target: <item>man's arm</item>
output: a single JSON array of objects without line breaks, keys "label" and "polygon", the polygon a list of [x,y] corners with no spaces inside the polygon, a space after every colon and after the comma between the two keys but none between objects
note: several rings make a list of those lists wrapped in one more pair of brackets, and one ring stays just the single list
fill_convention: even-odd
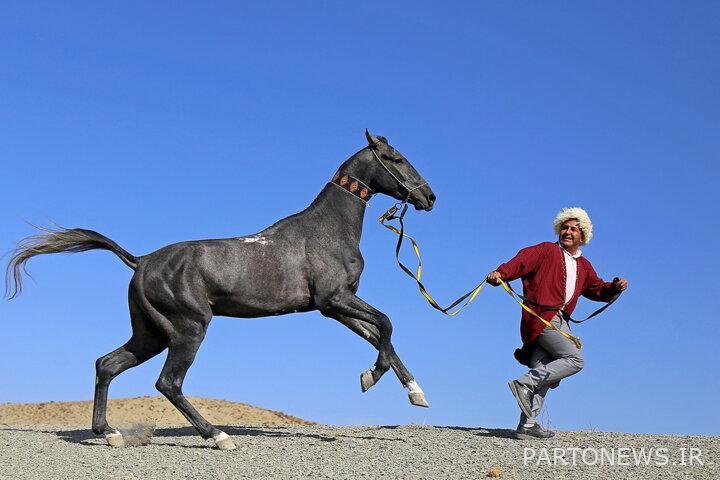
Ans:
[{"label": "man's arm", "polygon": [[544,247],[544,244],[540,244],[521,249],[513,258],[499,266],[496,270],[488,274],[487,279],[488,283],[495,286],[499,285],[499,280],[511,281],[521,277],[535,270],[541,258]]},{"label": "man's arm", "polygon": [[616,277],[612,282],[606,282],[598,277],[592,266],[587,261],[588,269],[588,277],[587,286],[582,293],[582,295],[591,300],[608,302],[618,293],[625,290],[628,286],[628,283],[626,279]]}]

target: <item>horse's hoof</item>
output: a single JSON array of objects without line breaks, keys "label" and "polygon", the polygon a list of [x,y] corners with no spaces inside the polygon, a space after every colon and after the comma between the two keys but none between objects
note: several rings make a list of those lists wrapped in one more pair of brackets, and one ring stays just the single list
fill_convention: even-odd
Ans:
[{"label": "horse's hoof", "polygon": [[116,448],[121,448],[125,446],[125,442],[123,437],[121,433],[117,431],[115,431],[112,433],[105,434],[105,438],[109,446]]},{"label": "horse's hoof", "polygon": [[372,374],[371,369],[362,373],[360,377],[361,384],[361,388],[362,392],[366,392],[369,389],[376,383]]},{"label": "horse's hoof", "polygon": [[214,437],[213,438],[215,442],[217,448],[221,450],[233,450],[237,448],[231,438],[225,432],[221,432],[221,433]]},{"label": "horse's hoof", "polygon": [[429,408],[429,404],[427,401],[423,392],[410,392],[408,395],[410,401],[412,405]]}]

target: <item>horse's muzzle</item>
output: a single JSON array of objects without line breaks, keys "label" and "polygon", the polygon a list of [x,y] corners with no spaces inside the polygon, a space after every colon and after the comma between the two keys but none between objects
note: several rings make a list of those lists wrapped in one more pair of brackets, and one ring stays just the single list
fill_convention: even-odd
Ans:
[{"label": "horse's muzzle", "polygon": [[436,197],[432,190],[428,185],[425,185],[412,192],[408,200],[414,206],[416,210],[420,210],[431,211],[435,203]]}]

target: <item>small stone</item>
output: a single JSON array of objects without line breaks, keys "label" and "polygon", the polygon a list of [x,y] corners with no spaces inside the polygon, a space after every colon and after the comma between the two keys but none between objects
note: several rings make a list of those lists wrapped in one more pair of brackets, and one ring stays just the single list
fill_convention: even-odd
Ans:
[{"label": "small stone", "polygon": [[502,475],[502,469],[498,468],[499,467],[496,467],[489,469],[487,473],[487,477],[495,478],[503,476]]}]

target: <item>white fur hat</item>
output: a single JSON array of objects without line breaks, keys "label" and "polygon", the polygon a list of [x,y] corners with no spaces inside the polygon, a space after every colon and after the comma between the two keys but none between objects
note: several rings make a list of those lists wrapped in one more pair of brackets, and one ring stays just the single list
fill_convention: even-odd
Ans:
[{"label": "white fur hat", "polygon": [[579,227],[583,235],[583,239],[582,244],[585,245],[589,243],[593,235],[593,228],[592,223],[587,213],[584,209],[577,207],[573,207],[569,208],[563,208],[556,217],[553,223],[553,227],[556,234],[560,235],[560,228],[564,222],[571,219],[575,219],[578,221]]}]

